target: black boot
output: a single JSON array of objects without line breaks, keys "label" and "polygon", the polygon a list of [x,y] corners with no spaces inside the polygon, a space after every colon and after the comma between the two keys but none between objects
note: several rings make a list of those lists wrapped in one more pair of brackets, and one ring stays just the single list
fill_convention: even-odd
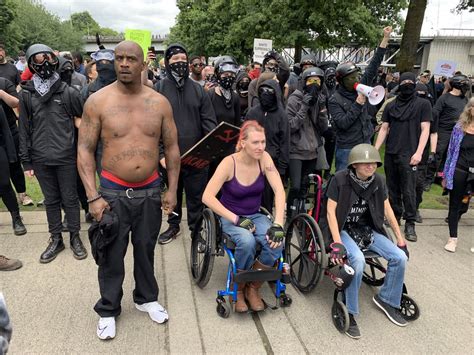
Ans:
[{"label": "black boot", "polygon": [[40,258],[40,262],[43,263],[48,263],[55,259],[59,253],[65,249],[65,248],[61,234],[57,234],[55,235],[51,235],[48,246],[47,247],[45,251],[41,254]]},{"label": "black boot", "polygon": [[415,230],[415,225],[411,223],[409,224],[405,224],[405,239],[412,242],[416,242],[417,240],[417,236]]},{"label": "black boot", "polygon": [[13,211],[15,212],[11,212],[12,220],[12,224],[15,236],[16,235],[23,235],[27,233],[26,227],[24,225],[21,217],[19,211]]},{"label": "black boot", "polygon": [[74,232],[76,233],[70,233],[70,247],[73,252],[73,255],[76,259],[81,260],[86,258],[88,254],[87,251],[83,245],[82,241],[81,241],[79,232]]}]

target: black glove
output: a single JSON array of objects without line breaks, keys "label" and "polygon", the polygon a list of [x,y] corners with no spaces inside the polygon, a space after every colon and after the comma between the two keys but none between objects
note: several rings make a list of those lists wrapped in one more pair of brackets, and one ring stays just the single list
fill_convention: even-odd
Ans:
[{"label": "black glove", "polygon": [[428,158],[427,160],[427,164],[430,165],[436,163],[437,159],[436,154],[432,152],[433,153],[430,153]]},{"label": "black glove", "polygon": [[313,96],[311,94],[307,93],[305,93],[302,100],[303,103],[308,106],[314,105],[314,103]]},{"label": "black glove", "polygon": [[269,240],[269,241],[278,243],[283,241],[285,234],[284,230],[282,226],[276,223],[273,223],[271,227],[267,230],[266,235],[268,236]]},{"label": "black glove", "polygon": [[237,221],[236,226],[246,229],[252,232],[254,231],[255,226],[252,220],[246,217],[240,216],[238,216],[238,220]]},{"label": "black glove", "polygon": [[338,260],[345,259],[347,256],[347,254],[345,246],[341,243],[338,243],[334,242],[330,244],[330,259]]},{"label": "black glove", "polygon": [[406,244],[402,246],[401,246],[397,244],[398,248],[399,248],[404,252],[407,257],[408,260],[409,258],[409,252]]}]

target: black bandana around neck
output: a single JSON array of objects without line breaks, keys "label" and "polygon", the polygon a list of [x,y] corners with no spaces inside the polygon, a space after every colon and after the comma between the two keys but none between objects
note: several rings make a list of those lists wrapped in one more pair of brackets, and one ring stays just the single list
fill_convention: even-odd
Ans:
[{"label": "black bandana around neck", "polygon": [[36,91],[41,97],[43,97],[48,94],[50,90],[54,83],[58,81],[60,79],[60,75],[58,73],[54,72],[51,77],[50,77],[46,79],[41,78],[38,74],[35,73],[32,78],[33,83]]},{"label": "black bandana around neck", "polygon": [[354,182],[363,189],[366,190],[374,180],[375,178],[375,174],[366,180],[359,179],[353,169],[349,169],[349,175]]}]

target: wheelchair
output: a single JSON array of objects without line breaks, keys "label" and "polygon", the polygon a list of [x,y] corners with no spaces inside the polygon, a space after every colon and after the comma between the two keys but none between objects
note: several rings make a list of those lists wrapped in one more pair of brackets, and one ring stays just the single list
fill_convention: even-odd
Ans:
[{"label": "wheelchair", "polygon": [[[293,286],[303,293],[308,293],[315,289],[324,275],[328,276],[337,284],[336,276],[330,270],[336,266],[329,261],[327,247],[320,228],[318,224],[321,207],[323,190],[324,190],[322,179],[319,175],[309,173],[309,188],[307,194],[296,202],[297,214],[289,221],[286,233],[285,244],[285,259],[290,266],[290,279]],[[385,267],[380,260],[381,256],[372,251],[366,250],[364,254],[366,265],[362,280],[367,285],[377,287],[383,284],[386,271]],[[347,331],[349,327],[349,315],[345,303],[344,291],[336,286],[334,293],[331,315],[335,327],[341,332]],[[404,283],[402,293],[400,310],[404,318],[408,321],[413,321],[419,318],[420,310],[414,299],[409,296]],[[395,240],[392,230],[384,224],[385,234],[391,241]]]},{"label": "wheelchair", "polygon": [[[237,273],[235,258],[234,256],[235,246],[228,235],[222,232],[220,220],[216,214],[208,208],[205,208],[192,233],[192,240],[190,256],[190,261],[192,278],[199,288],[203,288],[207,285],[212,274],[215,257],[227,255],[229,260],[226,285],[225,289],[217,291],[216,305],[216,310],[219,316],[223,318],[228,318],[232,310],[237,299],[237,293],[238,283],[257,281],[268,281],[276,299],[276,305],[273,307],[264,302],[266,306],[276,310],[279,306],[284,307],[291,306],[292,298],[286,294],[286,284],[290,284],[289,277],[284,268],[284,261],[283,254],[279,257],[276,269],[268,270],[248,270],[244,272]],[[260,212],[272,220],[273,218],[269,212],[261,207]],[[225,296],[230,296],[232,301],[227,302]],[[258,244],[256,255],[258,255],[261,248]]]}]

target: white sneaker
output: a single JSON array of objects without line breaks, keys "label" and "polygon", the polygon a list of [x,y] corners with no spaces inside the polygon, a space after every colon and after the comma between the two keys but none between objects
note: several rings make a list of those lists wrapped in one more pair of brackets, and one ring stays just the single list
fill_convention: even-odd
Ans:
[{"label": "white sneaker", "polygon": [[456,250],[457,242],[457,238],[449,238],[449,239],[447,243],[444,248],[447,251],[454,253]]},{"label": "white sneaker", "polygon": [[155,302],[151,302],[142,304],[140,305],[135,303],[135,307],[139,310],[143,312],[147,312],[152,320],[160,324],[167,322],[169,318],[167,311],[156,301]]},{"label": "white sneaker", "polygon": [[112,339],[115,337],[116,333],[115,317],[101,317],[99,320],[97,327],[97,335],[100,339],[105,340]]}]

